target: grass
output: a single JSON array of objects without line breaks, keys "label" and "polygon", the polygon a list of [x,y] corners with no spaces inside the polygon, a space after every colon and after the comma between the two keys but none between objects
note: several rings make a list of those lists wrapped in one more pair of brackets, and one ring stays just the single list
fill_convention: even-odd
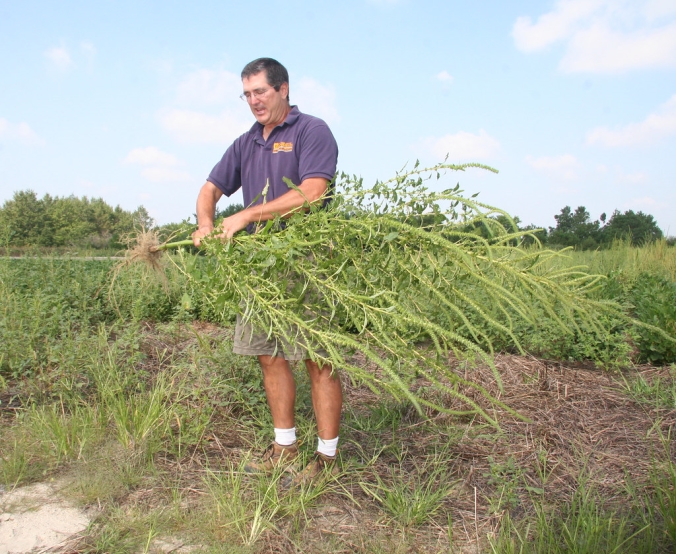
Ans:
[{"label": "grass", "polygon": [[33,406],[26,414],[23,424],[30,429],[30,434],[34,436],[50,454],[54,459],[54,463],[58,465],[64,461],[80,459],[90,446],[99,442],[102,431],[99,408],[89,405],[77,406],[72,412],[67,413],[63,404],[52,404],[39,407]]},{"label": "grass", "polygon": [[624,387],[627,393],[638,402],[659,410],[660,409],[671,410],[676,409],[676,367],[673,363],[671,366],[660,371],[645,372],[636,372],[633,377],[629,377],[623,376]]},{"label": "grass", "polygon": [[607,275],[620,272],[630,279],[637,277],[640,273],[648,273],[664,277],[672,281],[676,281],[676,248],[668,245],[666,239],[662,239],[641,247],[631,246],[628,242],[618,241],[610,249],[595,251],[577,251],[570,255],[571,265],[583,264],[589,267],[592,272]]},{"label": "grass", "polygon": [[370,497],[375,500],[390,520],[404,531],[414,526],[419,526],[434,520],[442,509],[444,501],[449,497],[457,484],[455,479],[450,475],[445,463],[448,457],[441,454],[437,454],[423,462],[420,467],[415,467],[414,471],[410,472],[400,465],[390,467],[389,475],[382,477],[376,472],[373,473],[374,482],[363,480],[359,482],[360,488]]},{"label": "grass", "polygon": [[[344,378],[346,403],[341,434],[341,475],[318,486],[286,492],[277,485],[281,476],[263,477],[244,474],[243,463],[271,439],[269,415],[258,368],[252,360],[231,354],[231,328],[194,319],[199,302],[181,311],[181,295],[133,269],[118,276],[112,299],[104,288],[111,266],[103,262],[34,259],[0,264],[0,359],[0,482],[6,489],[48,479],[59,483],[61,493],[97,514],[78,547],[81,552],[156,552],[163,543],[199,546],[202,552],[602,552],[671,552],[676,544],[676,447],[669,433],[676,397],[673,366],[638,366],[628,371],[601,371],[594,366],[500,354],[494,360],[504,388],[498,391],[490,369],[479,362],[450,360],[453,370],[471,377],[525,416],[525,421],[489,405],[482,405],[501,423],[498,430],[477,416],[453,416],[428,409],[419,414],[410,404],[375,394],[363,383]],[[316,440],[306,376],[299,371],[297,412],[303,455],[311,454]],[[452,396],[441,394],[419,377],[411,386],[452,409],[459,409]],[[367,371],[375,370],[366,361],[355,359]],[[653,258],[669,254],[655,249]]]}]

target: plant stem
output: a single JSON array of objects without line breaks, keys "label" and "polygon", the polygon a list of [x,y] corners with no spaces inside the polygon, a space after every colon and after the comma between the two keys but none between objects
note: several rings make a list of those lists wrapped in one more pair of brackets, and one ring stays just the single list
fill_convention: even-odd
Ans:
[{"label": "plant stem", "polygon": [[171,248],[175,248],[183,246],[189,246],[193,245],[192,239],[185,239],[187,240],[178,241],[159,245],[152,250],[157,251],[165,250]]}]

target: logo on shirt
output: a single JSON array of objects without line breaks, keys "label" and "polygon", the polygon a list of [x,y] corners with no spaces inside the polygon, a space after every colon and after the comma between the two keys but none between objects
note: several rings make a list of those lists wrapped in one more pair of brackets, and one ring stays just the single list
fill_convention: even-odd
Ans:
[{"label": "logo on shirt", "polygon": [[293,143],[289,142],[275,142],[273,145],[273,155],[274,153],[283,152],[292,152],[293,150]]}]

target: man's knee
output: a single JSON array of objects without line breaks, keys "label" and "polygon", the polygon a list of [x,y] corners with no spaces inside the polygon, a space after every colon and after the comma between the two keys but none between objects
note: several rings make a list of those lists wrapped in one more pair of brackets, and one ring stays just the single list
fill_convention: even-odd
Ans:
[{"label": "man's knee", "polygon": [[316,379],[320,380],[329,378],[336,379],[338,376],[337,370],[334,369],[332,365],[328,364],[320,365],[316,362],[309,359],[305,359],[305,364],[311,379]]},{"label": "man's knee", "polygon": [[259,355],[258,358],[260,364],[263,371],[266,372],[270,371],[274,372],[279,371],[289,371],[290,369],[289,362],[285,359],[281,357],[272,356],[268,355]]}]

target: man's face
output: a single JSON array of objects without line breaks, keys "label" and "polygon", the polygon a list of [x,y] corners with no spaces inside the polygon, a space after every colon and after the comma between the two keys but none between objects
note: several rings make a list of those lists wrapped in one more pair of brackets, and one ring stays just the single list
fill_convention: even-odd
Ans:
[{"label": "man's face", "polygon": [[279,91],[277,91],[267,83],[266,71],[263,71],[259,73],[242,79],[244,93],[247,97],[247,101],[252,112],[258,122],[265,126],[271,125],[275,126],[282,123],[287,115],[288,105],[286,98],[288,94],[288,84],[282,84]]}]

